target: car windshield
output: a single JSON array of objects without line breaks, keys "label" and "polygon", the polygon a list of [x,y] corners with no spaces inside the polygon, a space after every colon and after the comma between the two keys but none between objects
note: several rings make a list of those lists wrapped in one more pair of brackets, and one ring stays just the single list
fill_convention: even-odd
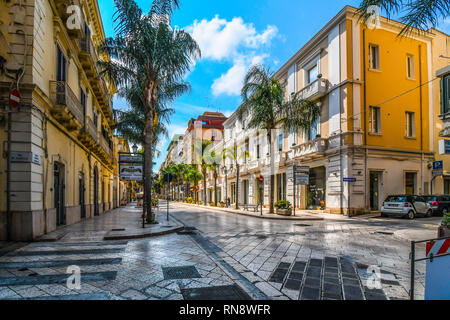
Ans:
[{"label": "car windshield", "polygon": [[435,196],[426,196],[424,197],[427,202],[432,202],[437,201],[437,197]]},{"label": "car windshield", "polygon": [[387,196],[386,202],[406,202],[406,196],[389,196],[388,198]]}]

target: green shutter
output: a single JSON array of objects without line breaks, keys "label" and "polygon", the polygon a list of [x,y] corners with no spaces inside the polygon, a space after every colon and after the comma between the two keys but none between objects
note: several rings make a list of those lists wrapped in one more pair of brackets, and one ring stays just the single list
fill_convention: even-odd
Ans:
[{"label": "green shutter", "polygon": [[444,115],[445,113],[444,111],[445,107],[444,109],[445,104],[444,91],[444,79],[441,79],[440,82],[441,99],[441,115]]}]

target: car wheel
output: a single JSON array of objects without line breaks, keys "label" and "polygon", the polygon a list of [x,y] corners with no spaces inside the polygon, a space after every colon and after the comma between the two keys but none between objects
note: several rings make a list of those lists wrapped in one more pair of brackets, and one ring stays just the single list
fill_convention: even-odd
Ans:
[{"label": "car wheel", "polygon": [[409,217],[407,218],[411,220],[415,219],[415,215],[414,211],[410,210],[412,211],[409,211],[407,217]]},{"label": "car wheel", "polygon": [[433,212],[431,209],[427,211],[426,216],[427,217],[432,217],[433,213]]}]

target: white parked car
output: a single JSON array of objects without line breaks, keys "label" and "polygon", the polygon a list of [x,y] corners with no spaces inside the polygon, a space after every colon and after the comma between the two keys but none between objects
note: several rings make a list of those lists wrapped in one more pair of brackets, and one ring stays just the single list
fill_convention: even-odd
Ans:
[{"label": "white parked car", "polygon": [[388,196],[384,202],[381,209],[381,216],[385,217],[390,216],[397,216],[406,217],[413,220],[416,216],[420,215],[429,217],[432,216],[432,209],[427,201],[423,197],[416,195],[394,195],[392,196]]}]

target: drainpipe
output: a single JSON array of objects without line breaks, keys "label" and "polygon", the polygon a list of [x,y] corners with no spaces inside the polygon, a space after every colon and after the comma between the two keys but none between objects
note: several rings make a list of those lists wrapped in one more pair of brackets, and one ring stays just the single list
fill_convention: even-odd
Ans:
[{"label": "drainpipe", "polygon": [[419,45],[419,82],[420,86],[419,90],[420,108],[420,137],[421,159],[421,186],[422,194],[424,194],[424,189],[423,191],[424,183],[424,170],[423,166],[424,160],[423,139],[423,101],[422,70],[422,54],[421,50],[423,46]]},{"label": "drainpipe", "polygon": [[364,113],[363,111],[364,119],[364,144],[365,154],[364,169],[365,167],[364,173],[365,177],[364,190],[365,188],[364,197],[364,209],[367,210],[368,196],[368,190],[367,186],[368,182],[368,162],[367,129],[367,86],[366,81],[367,83],[366,72],[366,30],[367,29],[363,28],[363,94],[364,98],[363,102],[364,106]]},{"label": "drainpipe", "polygon": [[11,185],[10,187],[11,179],[11,120],[12,114],[11,109],[9,113],[8,111],[8,120],[7,127],[8,135],[7,140],[7,152],[8,150],[7,157],[7,209],[6,223],[7,231],[7,241],[11,241],[12,240],[11,229]]}]

